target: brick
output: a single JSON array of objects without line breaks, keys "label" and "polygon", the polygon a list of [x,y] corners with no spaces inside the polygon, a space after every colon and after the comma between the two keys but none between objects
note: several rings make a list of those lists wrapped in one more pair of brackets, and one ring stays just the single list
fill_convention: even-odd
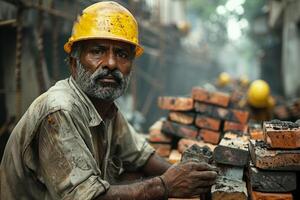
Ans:
[{"label": "brick", "polygon": [[231,180],[243,181],[244,169],[243,167],[239,167],[227,165],[222,165],[218,164],[217,166],[219,170],[219,175],[222,176],[223,176]]},{"label": "brick", "polygon": [[222,164],[226,164],[234,166],[244,166],[247,164],[248,160],[248,151],[247,142],[243,141],[242,140],[238,138],[234,139],[223,138],[217,147],[215,148],[214,153],[214,159],[216,163]]},{"label": "brick", "polygon": [[185,111],[192,110],[194,106],[194,101],[192,98],[186,97],[159,97],[158,100],[158,106],[160,109],[167,110],[181,111]]},{"label": "brick", "polygon": [[290,192],[294,190],[296,190],[296,174],[297,173],[293,172],[275,171],[261,170],[250,164],[248,171],[249,182],[251,186],[254,191],[267,192]]},{"label": "brick", "polygon": [[194,123],[195,113],[193,112],[179,112],[174,111],[170,112],[168,116],[169,120],[183,124],[188,124],[186,125],[192,124]]},{"label": "brick", "polygon": [[169,157],[168,162],[172,164],[179,163],[181,160],[181,156],[182,156],[180,152],[176,150],[172,150]]},{"label": "brick", "polygon": [[171,151],[171,145],[169,144],[164,144],[154,143],[150,143],[151,146],[155,149],[157,154],[160,156],[164,157],[168,157],[170,155]]},{"label": "brick", "polygon": [[243,133],[247,133],[248,131],[248,125],[246,124],[237,123],[235,122],[225,121],[223,131],[239,131]]},{"label": "brick", "polygon": [[300,169],[300,149],[294,150],[271,150],[266,148],[267,144],[262,141],[250,140],[249,145],[249,149],[252,161],[253,161],[254,166],[261,169],[274,170],[280,170],[289,171],[294,170],[299,171]]},{"label": "brick", "polygon": [[293,197],[291,193],[266,193],[254,191],[253,190],[251,194],[252,200],[293,200]]},{"label": "brick", "polygon": [[248,195],[245,182],[243,181],[232,180],[222,176],[219,176],[217,179],[216,184],[213,185],[211,190],[212,196],[212,200],[246,200],[248,199]]},{"label": "brick", "polygon": [[299,124],[291,122],[285,121],[274,120],[270,121],[263,122],[264,140],[270,147],[271,148],[294,149],[299,148],[300,146],[300,128]]},{"label": "brick", "polygon": [[290,114],[288,108],[284,105],[279,105],[281,106],[277,106],[275,107],[273,113],[274,111],[274,116],[277,120],[278,119],[284,120],[290,118]]},{"label": "brick", "polygon": [[208,147],[212,152],[216,147],[217,146],[209,143],[205,143],[204,141],[198,141],[190,139],[180,139],[178,143],[178,144],[177,148],[180,153],[182,153],[188,148],[194,144],[196,144],[201,147]]},{"label": "brick", "polygon": [[207,103],[221,106],[226,107],[228,106],[230,100],[230,96],[228,94],[220,92],[210,92],[200,87],[195,87],[193,88],[192,89],[192,98],[201,102],[203,102]]},{"label": "brick", "polygon": [[202,162],[211,163],[212,161],[212,155],[213,155],[211,150],[207,146],[201,147],[196,144],[194,144],[188,148],[184,151],[182,155],[181,162],[193,161],[196,162]]},{"label": "brick", "polygon": [[258,140],[264,140],[264,135],[263,130],[251,130],[249,131],[250,137],[251,139]]},{"label": "brick", "polygon": [[202,103],[196,101],[194,107],[196,112],[198,112],[203,115],[222,120],[225,120],[240,123],[244,124],[248,122],[249,116],[249,112],[247,111],[235,109],[227,109],[215,106]]},{"label": "brick", "polygon": [[166,134],[171,136],[175,136],[181,138],[190,138],[194,139],[197,138],[198,134],[198,130],[196,127],[189,125],[185,125],[169,121],[165,121],[163,124],[162,128],[162,132]]},{"label": "brick", "polygon": [[149,134],[148,140],[150,141],[148,142],[157,143],[170,143],[172,142],[172,138],[171,137],[164,134],[159,130],[152,130]]},{"label": "brick", "polygon": [[202,128],[208,129],[212,130],[217,131],[220,129],[221,122],[220,120],[209,117],[202,115],[198,114],[196,117],[195,123],[197,127]]},{"label": "brick", "polygon": [[247,143],[250,138],[250,136],[245,134],[241,134],[238,132],[226,132],[223,136],[223,138],[236,139],[242,140],[242,141]]},{"label": "brick", "polygon": [[205,142],[207,142],[213,144],[218,144],[220,140],[221,136],[221,132],[214,131],[205,129],[200,129],[198,134],[198,138],[199,137]]}]

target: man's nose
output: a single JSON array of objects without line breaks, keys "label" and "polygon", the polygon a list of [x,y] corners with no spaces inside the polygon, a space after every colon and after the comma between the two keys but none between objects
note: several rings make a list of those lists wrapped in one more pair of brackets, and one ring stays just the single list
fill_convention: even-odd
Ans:
[{"label": "man's nose", "polygon": [[111,70],[114,70],[117,66],[117,64],[116,57],[112,51],[109,51],[108,55],[107,56],[107,65],[106,63],[107,67]]}]

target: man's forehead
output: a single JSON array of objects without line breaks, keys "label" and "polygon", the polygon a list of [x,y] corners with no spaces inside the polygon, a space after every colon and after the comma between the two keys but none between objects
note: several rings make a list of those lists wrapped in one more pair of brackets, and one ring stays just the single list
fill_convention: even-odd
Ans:
[{"label": "man's forehead", "polygon": [[90,40],[82,41],[85,47],[100,46],[98,45],[104,46],[108,46],[112,45],[118,47],[126,48],[131,49],[133,45],[126,42],[116,40],[104,39],[94,39]]}]

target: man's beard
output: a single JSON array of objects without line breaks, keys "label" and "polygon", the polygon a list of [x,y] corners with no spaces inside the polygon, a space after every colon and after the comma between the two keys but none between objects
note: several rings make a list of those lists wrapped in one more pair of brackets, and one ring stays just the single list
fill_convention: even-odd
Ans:
[{"label": "man's beard", "polygon": [[[125,76],[117,69],[113,70],[109,70],[108,68],[104,68],[100,67],[93,73],[91,73],[84,68],[84,67],[78,59],[76,59],[77,69],[77,73],[74,79],[79,87],[85,92],[88,96],[97,98],[102,100],[109,101],[113,101],[125,93],[125,92],[128,87],[131,75],[131,71],[129,75]],[[115,82],[111,83],[100,83],[102,82],[98,81],[107,76],[111,76],[114,78]]]}]

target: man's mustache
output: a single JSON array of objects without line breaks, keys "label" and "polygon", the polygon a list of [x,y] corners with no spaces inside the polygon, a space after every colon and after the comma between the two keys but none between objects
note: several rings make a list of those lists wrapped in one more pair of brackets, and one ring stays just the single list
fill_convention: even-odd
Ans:
[{"label": "man's mustache", "polygon": [[91,76],[91,81],[95,83],[98,79],[106,78],[105,77],[109,76],[113,77],[116,81],[117,83],[121,83],[122,82],[124,77],[123,76],[123,75],[118,69],[110,70],[106,68],[101,68],[97,69]]}]

